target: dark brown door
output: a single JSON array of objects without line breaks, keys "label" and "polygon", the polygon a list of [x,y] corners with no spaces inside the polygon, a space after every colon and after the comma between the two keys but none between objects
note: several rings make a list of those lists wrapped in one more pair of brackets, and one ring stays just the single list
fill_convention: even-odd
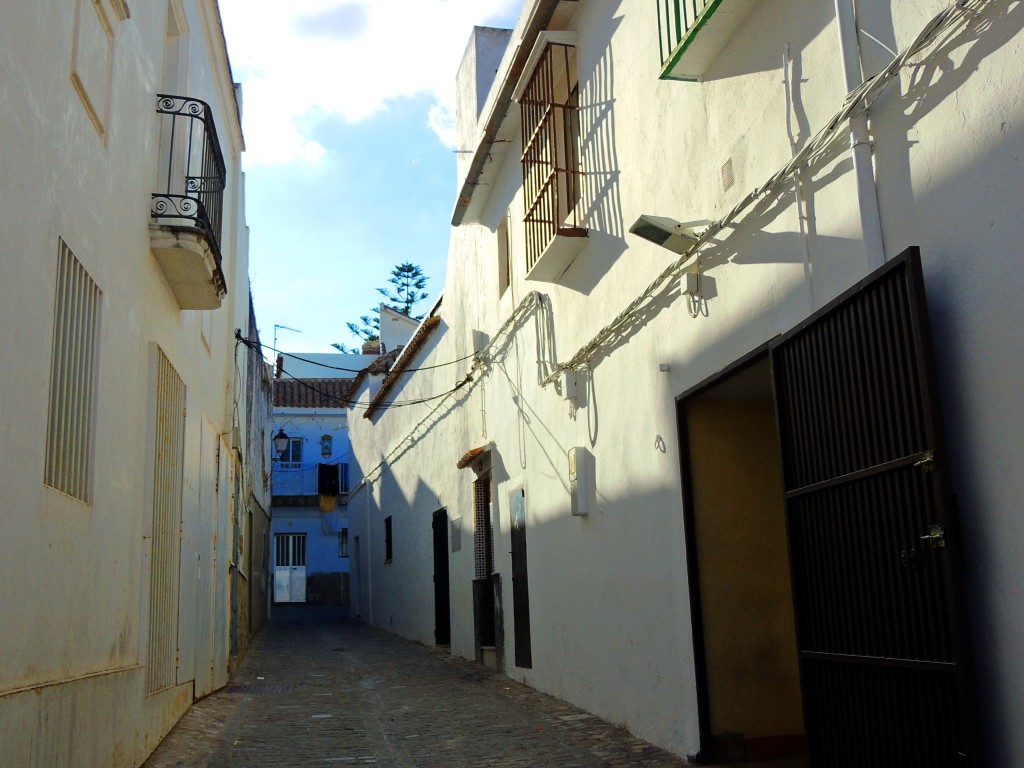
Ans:
[{"label": "dark brown door", "polygon": [[515,649],[515,666],[522,668],[532,668],[532,651],[531,642],[527,559],[525,493],[523,489],[518,489],[510,494],[511,524],[513,614]]},{"label": "dark brown door", "polygon": [[974,765],[972,729],[961,638],[957,525],[953,519],[944,471],[945,456],[937,424],[928,326],[919,253],[912,248],[773,344],[770,352],[781,443],[805,716],[812,764],[821,768],[862,768],[867,765],[933,768]]},{"label": "dark brown door", "polygon": [[432,526],[433,534],[435,619],[435,644],[440,645],[451,645],[450,599],[450,577],[448,553],[448,518],[446,509],[442,509],[433,514]]}]

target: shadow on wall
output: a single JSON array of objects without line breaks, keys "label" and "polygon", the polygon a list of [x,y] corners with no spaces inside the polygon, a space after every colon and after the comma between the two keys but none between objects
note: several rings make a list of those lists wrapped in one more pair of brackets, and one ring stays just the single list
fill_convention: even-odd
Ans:
[{"label": "shadow on wall", "polygon": [[[729,49],[730,55],[719,55],[703,75],[703,81],[723,80],[778,69],[784,40],[764,33],[765,29],[781,29],[779,22],[783,21],[790,30],[798,28],[801,40],[813,40],[835,19],[833,4],[829,2],[807,3],[802,0],[774,0],[769,6],[761,6],[724,46]],[[770,18],[766,21],[758,18],[757,14],[768,14]]]},{"label": "shadow on wall", "polygon": [[601,16],[612,19],[601,28],[603,35],[580,51],[579,80],[581,85],[579,115],[581,158],[580,163],[583,173],[582,195],[577,207],[584,227],[588,228],[588,243],[581,255],[558,281],[566,287],[588,295],[612,265],[626,250],[624,219],[619,188],[621,171],[619,165],[614,117],[615,98],[614,67],[611,40],[622,21],[622,16],[612,18],[619,5],[617,0]]}]

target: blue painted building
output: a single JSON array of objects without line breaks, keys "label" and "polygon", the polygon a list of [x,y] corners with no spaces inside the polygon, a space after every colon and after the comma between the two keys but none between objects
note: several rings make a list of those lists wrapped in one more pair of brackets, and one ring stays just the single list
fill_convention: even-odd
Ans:
[{"label": "blue painted building", "polygon": [[349,574],[347,499],[351,482],[348,459],[350,454],[346,411],[343,406],[351,378],[277,378],[274,382],[271,453],[273,518],[272,525],[271,570],[273,577],[273,602],[348,606]]}]

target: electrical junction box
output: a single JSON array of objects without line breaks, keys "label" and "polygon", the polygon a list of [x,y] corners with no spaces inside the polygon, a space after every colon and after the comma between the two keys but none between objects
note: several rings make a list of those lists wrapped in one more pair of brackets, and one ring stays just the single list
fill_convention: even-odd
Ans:
[{"label": "electrical junction box", "polygon": [[585,447],[573,447],[568,450],[569,470],[570,508],[572,516],[585,516],[590,513],[595,492],[594,471],[594,462],[592,454]]},{"label": "electrical junction box", "polygon": [[683,278],[681,287],[682,293],[697,297],[700,293],[700,277],[698,272],[686,272]]}]

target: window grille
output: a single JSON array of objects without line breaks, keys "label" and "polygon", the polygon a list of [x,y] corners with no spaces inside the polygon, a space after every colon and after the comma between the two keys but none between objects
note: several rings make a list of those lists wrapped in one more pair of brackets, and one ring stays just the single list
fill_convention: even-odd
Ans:
[{"label": "window grille", "polygon": [[155,432],[153,460],[152,527],[150,565],[149,639],[147,673],[147,694],[170,687],[175,683],[179,566],[179,544],[178,531],[182,494],[185,417],[185,384],[163,352],[157,347],[155,406]]},{"label": "window grille", "polygon": [[521,158],[525,207],[526,272],[531,270],[555,236],[563,229],[579,230],[579,218],[576,210],[581,194],[578,103],[579,97],[575,46],[552,42],[546,46],[520,99],[523,154]]},{"label": "window grille", "polygon": [[55,300],[44,482],[49,486],[87,503],[91,501],[92,452],[97,346],[101,291],[64,241],[60,239]]},{"label": "window grille", "polygon": [[494,572],[493,532],[491,518],[491,476],[489,472],[480,476],[474,483],[474,578],[479,579],[487,578]]}]

